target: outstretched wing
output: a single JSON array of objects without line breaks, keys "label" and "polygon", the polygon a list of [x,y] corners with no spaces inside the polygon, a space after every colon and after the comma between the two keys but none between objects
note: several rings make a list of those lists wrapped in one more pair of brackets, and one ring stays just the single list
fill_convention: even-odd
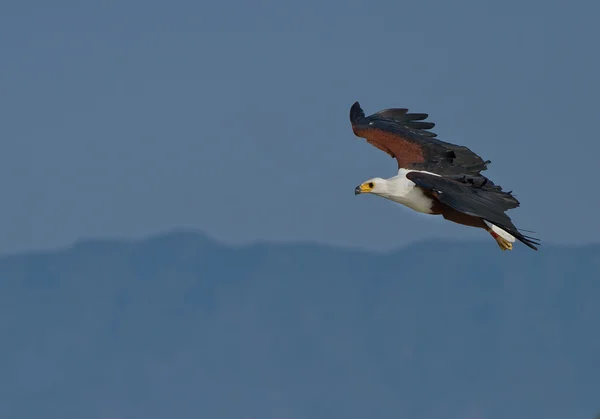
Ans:
[{"label": "outstretched wing", "polygon": [[476,185],[468,182],[467,178],[460,179],[443,177],[421,172],[410,172],[405,176],[412,181],[419,187],[427,192],[435,199],[459,212],[486,220],[509,233],[535,251],[540,244],[538,239],[523,235],[512,222],[509,216],[504,212],[519,206],[518,200],[509,192],[504,192],[498,187],[492,184]]},{"label": "outstretched wing", "polygon": [[424,113],[410,113],[404,108],[386,109],[366,117],[359,103],[355,102],[352,106],[350,112],[350,119],[353,131],[356,136],[366,139],[369,143],[390,155],[397,160],[398,168],[423,170],[442,175],[456,175],[461,174],[478,175],[480,171],[486,170],[486,165],[491,161],[486,161],[466,147],[444,142],[434,137],[438,135],[428,130],[434,127],[436,123],[423,121],[429,116]]}]

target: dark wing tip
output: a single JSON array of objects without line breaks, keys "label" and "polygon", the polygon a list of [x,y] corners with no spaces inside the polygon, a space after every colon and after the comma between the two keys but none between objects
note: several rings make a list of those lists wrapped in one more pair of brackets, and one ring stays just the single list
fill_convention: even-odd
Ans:
[{"label": "dark wing tip", "polygon": [[429,114],[425,113],[407,113],[403,116],[405,116],[405,120],[409,120],[413,121],[424,120],[428,118],[429,116]]},{"label": "dark wing tip", "polygon": [[416,131],[420,134],[429,137],[436,137],[437,134],[426,130],[434,128],[436,124],[430,121],[423,121],[430,116],[426,113],[410,113],[407,108],[389,108],[378,111],[368,118],[371,118],[389,120],[394,122],[405,128],[406,128]]},{"label": "dark wing tip", "polygon": [[435,127],[435,123],[431,122],[422,122],[412,121],[409,121],[405,122],[405,125],[410,128],[420,130],[426,130],[431,129]]},{"label": "dark wing tip", "polygon": [[385,109],[379,111],[374,114],[376,116],[380,116],[381,118],[393,120],[398,122],[405,121],[408,110],[407,108],[391,108]]},{"label": "dark wing tip", "polygon": [[351,106],[350,113],[350,122],[353,124],[357,123],[360,120],[365,118],[365,114],[360,105],[358,101],[357,101]]}]

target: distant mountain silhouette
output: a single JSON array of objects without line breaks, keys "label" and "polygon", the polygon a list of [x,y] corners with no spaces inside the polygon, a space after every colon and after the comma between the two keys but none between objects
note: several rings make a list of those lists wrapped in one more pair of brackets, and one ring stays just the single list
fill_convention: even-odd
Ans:
[{"label": "distant mountain silhouette", "polygon": [[320,419],[431,418],[492,419],[591,419],[600,409],[600,245],[573,247],[545,245],[538,253],[519,245],[506,254],[490,243],[423,242],[386,254],[311,244],[262,244],[227,247],[195,232],[175,232],[137,241],[84,240],[60,251],[0,257],[0,418],[15,419],[106,419],[110,418],[179,419]]}]

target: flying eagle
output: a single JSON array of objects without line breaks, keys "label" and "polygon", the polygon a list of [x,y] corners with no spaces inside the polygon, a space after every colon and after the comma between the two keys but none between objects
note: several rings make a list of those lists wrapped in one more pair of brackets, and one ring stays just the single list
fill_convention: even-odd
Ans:
[{"label": "flying eagle", "polygon": [[523,235],[515,226],[505,212],[520,205],[519,201],[509,192],[504,191],[481,173],[491,161],[486,161],[466,147],[445,142],[437,139],[437,134],[429,131],[436,124],[425,120],[430,115],[423,113],[408,113],[408,109],[402,108],[384,109],[367,117],[357,101],[350,108],[350,119],[353,133],[397,160],[398,174],[388,179],[378,177],[367,180],[355,188],[355,195],[369,193],[391,200],[421,213],[439,215],[455,223],[484,229],[492,236],[503,251],[512,249],[515,238],[536,251],[540,244],[538,239]]}]

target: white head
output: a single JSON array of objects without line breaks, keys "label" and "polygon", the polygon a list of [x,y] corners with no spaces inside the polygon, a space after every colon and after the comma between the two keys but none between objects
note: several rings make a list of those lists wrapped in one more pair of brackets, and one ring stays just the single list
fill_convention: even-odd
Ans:
[{"label": "white head", "polygon": [[357,186],[354,191],[355,195],[367,193],[371,193],[377,195],[382,195],[388,193],[388,184],[387,180],[379,177],[377,177],[368,180]]}]

